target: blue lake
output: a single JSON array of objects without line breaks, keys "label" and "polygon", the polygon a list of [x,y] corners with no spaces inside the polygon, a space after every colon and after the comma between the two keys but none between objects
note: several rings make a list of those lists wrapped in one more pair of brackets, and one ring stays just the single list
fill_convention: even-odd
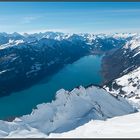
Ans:
[{"label": "blue lake", "polygon": [[19,92],[13,93],[9,96],[7,96],[0,98],[0,119],[3,119],[9,117],[16,116],[20,116],[22,115],[31,113],[32,109],[36,107],[36,105],[45,102],[50,102],[54,99],[56,91],[62,88],[67,89],[65,90],[70,90],[77,86],[81,85],[86,86],[92,83],[95,84],[100,84],[102,81],[102,76],[100,72],[101,68],[101,64],[102,56],[92,55],[88,55],[90,56],[86,56],[71,64],[66,65],[65,67],[58,72],[52,76],[48,78],[45,78],[37,84],[25,90]]}]

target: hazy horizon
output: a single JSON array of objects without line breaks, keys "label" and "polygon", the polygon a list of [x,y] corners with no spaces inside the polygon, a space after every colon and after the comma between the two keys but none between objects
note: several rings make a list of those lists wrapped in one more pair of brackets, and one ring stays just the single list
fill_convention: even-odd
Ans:
[{"label": "hazy horizon", "polygon": [[140,33],[140,27],[139,29],[140,21],[140,2],[0,2],[0,32],[4,32],[11,33],[15,32],[22,33],[27,33],[44,32],[49,31],[69,33],[92,33],[96,34],[105,33],[105,34],[125,32],[130,33],[128,32],[135,33]]}]

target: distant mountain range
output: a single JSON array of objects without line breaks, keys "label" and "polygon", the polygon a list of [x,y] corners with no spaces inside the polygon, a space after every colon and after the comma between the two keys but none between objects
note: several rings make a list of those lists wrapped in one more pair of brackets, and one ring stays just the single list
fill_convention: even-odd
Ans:
[{"label": "distant mountain range", "polygon": [[132,39],[135,34],[120,34],[109,35],[101,34],[97,35],[89,34],[67,34],[56,32],[45,32],[47,33],[24,34],[23,35],[16,33],[10,34],[4,33],[0,33],[0,96],[4,96],[9,94],[15,91],[21,90],[32,85],[37,82],[45,76],[50,75],[57,71],[61,68],[66,64],[71,63],[79,59],[80,57],[91,54],[103,54],[111,50],[115,50],[121,48],[127,41]]}]

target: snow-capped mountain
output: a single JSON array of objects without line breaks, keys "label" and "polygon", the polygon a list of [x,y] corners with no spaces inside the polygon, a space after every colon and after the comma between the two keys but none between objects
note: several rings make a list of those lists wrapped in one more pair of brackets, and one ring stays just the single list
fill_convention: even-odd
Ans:
[{"label": "snow-capped mountain", "polygon": [[107,82],[111,80],[115,79],[126,74],[131,71],[134,70],[140,66],[140,35],[135,34],[132,38],[131,38],[127,40],[124,46],[112,52],[108,52],[108,54],[104,57],[103,62],[103,70],[104,76]]},{"label": "snow-capped mountain", "polygon": [[140,108],[140,36],[138,35],[136,35],[131,38],[133,39],[128,40],[124,46],[113,53],[105,57],[105,63],[107,66],[106,72],[107,71],[109,72],[105,73],[105,77],[107,77],[107,81],[108,81],[104,87],[108,91],[112,93],[113,94],[119,95],[129,100],[129,102],[133,104],[135,107]]},{"label": "snow-capped mountain", "polygon": [[93,120],[105,120],[108,118],[112,118],[112,117],[124,115],[136,112],[136,109],[129,104],[124,98],[120,97],[117,98],[109,93],[105,90],[99,87],[91,86],[87,88],[81,87],[77,88],[76,88],[71,91],[66,91],[63,89],[59,90],[56,94],[56,99],[50,103],[46,103],[38,105],[37,107],[31,114],[23,116],[24,117],[17,118],[13,121],[12,122],[0,121],[0,137],[46,137],[51,133],[60,133],[75,129],[75,128],[84,124],[88,122],[92,119]]},{"label": "snow-capped mountain", "polygon": [[[36,41],[38,41],[43,38],[46,39],[51,39],[60,41],[64,40],[73,41],[83,41],[88,44],[91,45],[95,43],[96,42],[98,42],[94,40],[100,39],[104,40],[105,39],[112,39],[113,41],[118,40],[122,40],[126,39],[131,38],[134,36],[136,36],[136,34],[129,34],[131,33],[127,34],[126,33],[120,34],[116,34],[118,33],[110,35],[102,34],[96,34],[82,33],[78,34],[55,32],[49,32],[29,34],[25,33],[22,35],[18,33],[14,32],[16,33],[9,34],[5,33],[0,33],[0,45],[6,44],[10,42],[10,40],[16,41],[18,40],[22,40],[23,42],[30,43]],[[115,43],[114,44],[115,46]]]},{"label": "snow-capped mountain", "polygon": [[[117,38],[116,36],[114,39],[113,35],[107,35],[101,34],[97,35],[91,34],[68,34],[56,32],[44,32],[46,33],[25,34],[21,35],[17,33],[10,34],[4,33],[0,33],[0,96],[4,96],[9,94],[12,92],[17,91],[30,86],[39,81],[43,77],[52,74],[61,68],[65,65],[73,62],[86,55],[93,54],[103,54],[108,51],[114,49],[118,49],[123,46],[128,39],[130,39],[130,35],[128,35],[128,38],[124,37]],[[131,37],[132,38],[133,34]]]}]

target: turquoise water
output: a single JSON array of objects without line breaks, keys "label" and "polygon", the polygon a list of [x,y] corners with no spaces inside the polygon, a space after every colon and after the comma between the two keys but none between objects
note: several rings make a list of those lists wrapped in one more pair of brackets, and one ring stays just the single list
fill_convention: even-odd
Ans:
[{"label": "turquoise water", "polygon": [[69,90],[70,90],[77,86],[81,85],[85,86],[91,84],[91,83],[96,84],[100,84],[102,80],[102,77],[100,72],[101,68],[101,62],[102,56],[91,55],[90,56],[86,56],[73,63],[66,66],[56,74],[49,78],[44,78],[41,82],[36,85],[32,86],[32,87],[22,91],[14,93],[9,96],[7,96],[0,98],[0,119],[3,119],[9,117],[16,116],[20,116],[26,114],[31,113],[32,109],[36,107],[36,105],[45,102],[49,102],[53,100],[51,99],[54,99],[56,91],[62,88]]}]

